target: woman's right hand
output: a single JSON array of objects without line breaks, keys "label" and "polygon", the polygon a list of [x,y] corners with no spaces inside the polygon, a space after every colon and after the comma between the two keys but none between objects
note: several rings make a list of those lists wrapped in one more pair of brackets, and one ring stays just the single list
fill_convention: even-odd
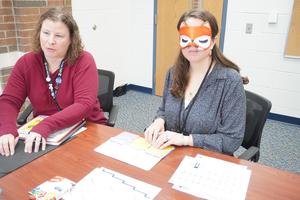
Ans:
[{"label": "woman's right hand", "polygon": [[25,142],[25,146],[24,151],[26,153],[38,152],[40,148],[40,145],[43,152],[46,148],[46,139],[43,137],[38,133],[34,132],[30,132],[27,136],[26,134]]},{"label": "woman's right hand", "polygon": [[164,124],[165,123],[164,119],[160,118],[157,118],[146,130],[144,133],[146,141],[147,141],[151,144],[154,144],[158,137],[160,133],[165,131]]},{"label": "woman's right hand", "polygon": [[0,154],[3,156],[7,156],[14,155],[15,151],[15,145],[17,144],[19,137],[16,137],[16,138],[11,134],[6,134],[1,136],[0,137]]}]

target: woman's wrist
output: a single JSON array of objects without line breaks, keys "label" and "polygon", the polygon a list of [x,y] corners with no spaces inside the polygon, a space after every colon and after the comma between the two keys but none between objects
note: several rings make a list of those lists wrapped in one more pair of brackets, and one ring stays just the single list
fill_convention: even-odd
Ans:
[{"label": "woman's wrist", "polygon": [[182,134],[183,140],[183,146],[193,146],[193,140],[192,135],[190,135],[186,136]]},{"label": "woman's wrist", "polygon": [[158,118],[154,120],[154,123],[159,123],[163,125],[164,125],[165,122],[164,119],[160,118]]}]

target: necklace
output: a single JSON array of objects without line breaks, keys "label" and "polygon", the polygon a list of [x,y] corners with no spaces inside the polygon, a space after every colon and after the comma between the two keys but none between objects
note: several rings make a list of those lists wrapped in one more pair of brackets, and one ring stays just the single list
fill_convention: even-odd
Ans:
[{"label": "necklace", "polygon": [[55,88],[53,85],[54,85],[50,76],[50,72],[48,64],[46,59],[45,56],[43,58],[45,70],[46,72],[46,81],[48,84],[49,91],[52,98],[59,112],[60,111],[62,110],[58,103],[56,96],[58,90],[60,85],[62,82],[62,74],[64,66],[64,60],[61,61],[59,68],[58,74],[55,80],[56,86],[55,84]]},{"label": "necklace", "polygon": [[207,75],[206,74],[210,72],[212,61],[211,62],[208,69],[207,70],[204,75],[201,75],[201,77],[197,75],[197,81],[194,80],[193,82],[192,80],[190,81],[194,83],[189,83],[189,88],[187,89],[186,90],[185,98],[189,100],[193,98],[197,92],[200,86],[204,80]]},{"label": "necklace", "polygon": [[[197,91],[199,87],[199,86],[195,87],[190,87],[188,91],[186,91],[186,99],[192,99],[197,92]],[[202,83],[198,84],[201,85],[201,84]]]},{"label": "necklace", "polygon": [[185,97],[185,99],[189,101],[190,100],[194,97],[195,93],[194,91],[191,91],[187,92],[187,93]]}]

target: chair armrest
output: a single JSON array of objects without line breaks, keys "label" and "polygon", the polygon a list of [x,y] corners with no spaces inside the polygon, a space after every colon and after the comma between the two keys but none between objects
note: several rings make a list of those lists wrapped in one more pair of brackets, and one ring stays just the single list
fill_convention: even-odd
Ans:
[{"label": "chair armrest", "polygon": [[113,127],[115,124],[117,118],[118,110],[119,109],[118,106],[114,105],[113,105],[110,112],[109,111],[109,116],[108,120],[107,125]]},{"label": "chair armrest", "polygon": [[31,104],[27,106],[25,110],[21,113],[17,120],[17,124],[20,125],[24,125],[27,121],[28,116],[30,115],[32,111],[32,108]]},{"label": "chair armrest", "polygon": [[255,155],[258,153],[259,153],[259,148],[257,147],[251,146],[251,147],[241,154],[238,158],[240,159],[249,160],[253,160]]}]

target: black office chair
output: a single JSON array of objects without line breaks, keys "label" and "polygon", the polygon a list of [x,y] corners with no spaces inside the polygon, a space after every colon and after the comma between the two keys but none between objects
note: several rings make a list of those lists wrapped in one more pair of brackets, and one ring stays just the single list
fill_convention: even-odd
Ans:
[{"label": "black office chair", "polygon": [[260,149],[260,145],[263,128],[265,124],[267,117],[268,113],[269,113],[272,106],[271,102],[267,99],[259,95],[249,91],[245,91],[246,95],[247,104],[246,119],[246,124],[245,133],[242,145],[242,147],[248,149],[237,158],[248,160],[255,162],[259,161]]},{"label": "black office chair", "polygon": [[104,112],[106,112],[109,114],[108,119],[108,125],[113,127],[115,124],[117,117],[118,112],[118,108],[117,106],[113,104],[113,96],[114,82],[115,76],[114,72],[106,70],[100,69],[98,69],[99,82],[98,97],[99,100],[102,108]]},{"label": "black office chair", "polygon": [[[107,125],[114,127],[117,117],[118,111],[118,107],[115,105],[113,105],[113,95],[114,83],[115,75],[112,71],[102,70],[103,69],[98,69],[99,82],[98,83],[99,87],[98,92],[98,98],[102,107],[103,111],[108,113],[108,121]],[[32,108],[31,104],[26,107],[26,108],[20,115],[17,120],[17,124],[21,125],[25,124],[27,121],[28,116],[32,113]]]}]

